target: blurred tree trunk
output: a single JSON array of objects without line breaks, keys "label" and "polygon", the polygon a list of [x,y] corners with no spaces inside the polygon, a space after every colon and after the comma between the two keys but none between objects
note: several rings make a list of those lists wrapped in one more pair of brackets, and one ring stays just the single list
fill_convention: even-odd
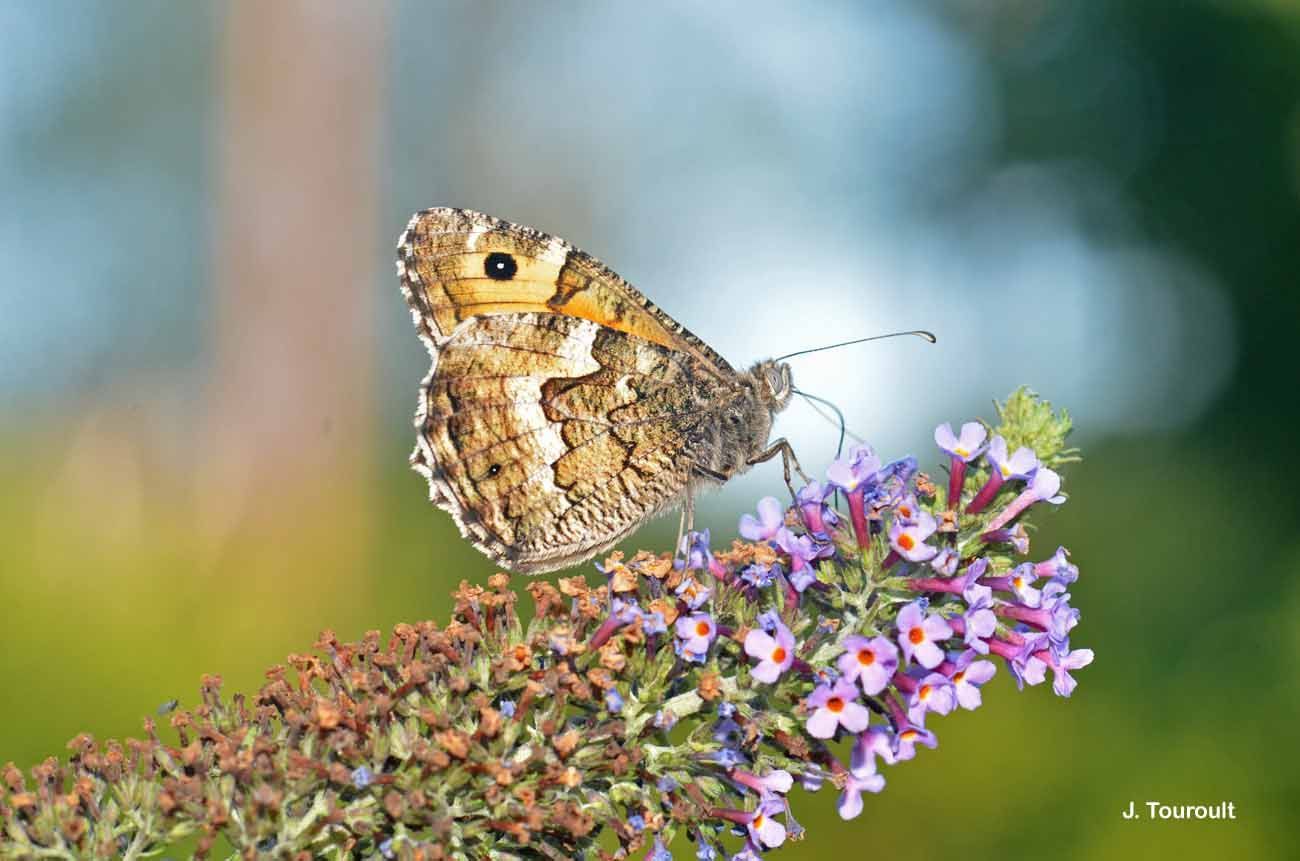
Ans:
[{"label": "blurred tree trunk", "polygon": [[[377,161],[386,111],[384,93],[386,8],[381,4],[316,4],[299,0],[268,3],[237,0],[225,5],[219,61],[218,208],[214,218],[212,367],[205,401],[206,441],[195,454],[202,463],[199,490],[205,533],[219,540],[237,528],[289,529],[361,501],[372,425],[372,306],[377,248]],[[313,524],[330,531],[341,525],[328,519]]]}]

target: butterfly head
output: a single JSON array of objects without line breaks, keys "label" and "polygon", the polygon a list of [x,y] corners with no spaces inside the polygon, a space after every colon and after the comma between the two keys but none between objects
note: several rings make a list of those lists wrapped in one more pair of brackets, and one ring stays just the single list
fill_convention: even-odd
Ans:
[{"label": "butterfly head", "polygon": [[750,372],[759,383],[759,391],[761,397],[771,412],[777,412],[784,409],[788,404],[794,391],[790,366],[786,363],[772,360],[766,360],[756,364]]}]

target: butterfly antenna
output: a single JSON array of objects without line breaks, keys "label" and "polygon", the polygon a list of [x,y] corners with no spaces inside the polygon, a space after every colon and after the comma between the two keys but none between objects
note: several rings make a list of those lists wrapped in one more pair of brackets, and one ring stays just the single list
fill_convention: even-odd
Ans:
[{"label": "butterfly antenna", "polygon": [[932,343],[937,343],[937,337],[932,333],[926,330],[911,330],[885,334],[846,341],[830,345],[798,351],[778,357],[772,361],[778,362],[799,356],[861,343],[902,336],[915,336]]},{"label": "butterfly antenna", "polygon": [[[860,437],[847,431],[846,422],[843,412],[837,405],[828,400],[795,388],[794,392],[808,401],[811,407],[822,417],[838,426],[840,434],[837,446],[836,457],[841,457],[846,436],[853,438],[855,442],[863,442]],[[834,419],[822,412],[818,404],[826,405],[835,415]]]}]

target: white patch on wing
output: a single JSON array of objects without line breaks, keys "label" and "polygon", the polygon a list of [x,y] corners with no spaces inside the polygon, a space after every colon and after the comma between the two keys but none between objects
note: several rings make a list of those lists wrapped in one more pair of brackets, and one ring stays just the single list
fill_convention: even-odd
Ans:
[{"label": "white patch on wing", "polygon": [[468,251],[475,251],[477,244],[480,239],[489,229],[487,225],[480,223],[473,228],[468,235],[466,241],[466,247]]},{"label": "white patch on wing", "polygon": [[562,266],[570,249],[569,243],[557,237],[551,237],[539,254],[540,258],[548,262]]}]

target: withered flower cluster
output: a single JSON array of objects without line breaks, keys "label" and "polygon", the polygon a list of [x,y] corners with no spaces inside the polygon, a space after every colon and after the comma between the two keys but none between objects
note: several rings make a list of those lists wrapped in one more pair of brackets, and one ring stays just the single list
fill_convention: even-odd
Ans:
[{"label": "withered flower cluster", "polygon": [[[741,540],[724,552],[710,549],[707,533],[689,535],[676,555],[612,554],[596,587],[581,577],[527,583],[535,611],[522,621],[508,575],[496,574],[482,587],[462,581],[449,624],[397,625],[386,642],[374,631],[358,643],[343,643],[326,630],[309,654],[288,656],[253,698],[222,696],[220,676],[203,677],[198,706],[171,711],[168,732],[146,719],[143,738],[100,744],[85,733],[70,741],[67,763],[51,758],[25,775],[11,764],[0,770],[0,858],[150,857],[190,838],[200,859],[219,851],[244,858],[563,859],[671,858],[675,838],[686,834],[696,858],[755,858],[803,834],[785,795],[797,780],[807,789],[833,787],[843,819],[863,813],[863,795],[885,787],[878,762],[891,767],[938,743],[928,719],[981,705],[980,689],[1001,659],[1021,686],[1041,683],[1051,671],[1055,692],[1068,697],[1093,653],[1069,645],[1080,616],[1066,589],[1079,575],[1063,548],[1043,561],[1031,562],[1024,513],[1064,502],[1058,468],[1076,458],[1062,446],[1070,420],[1023,390],[999,406],[1000,425],[935,429],[949,472],[943,487],[919,471],[911,457],[885,464],[863,446],[830,465],[827,484],[810,483],[788,508],[768,497],[740,521]],[[834,743],[847,741],[847,765]]]}]

